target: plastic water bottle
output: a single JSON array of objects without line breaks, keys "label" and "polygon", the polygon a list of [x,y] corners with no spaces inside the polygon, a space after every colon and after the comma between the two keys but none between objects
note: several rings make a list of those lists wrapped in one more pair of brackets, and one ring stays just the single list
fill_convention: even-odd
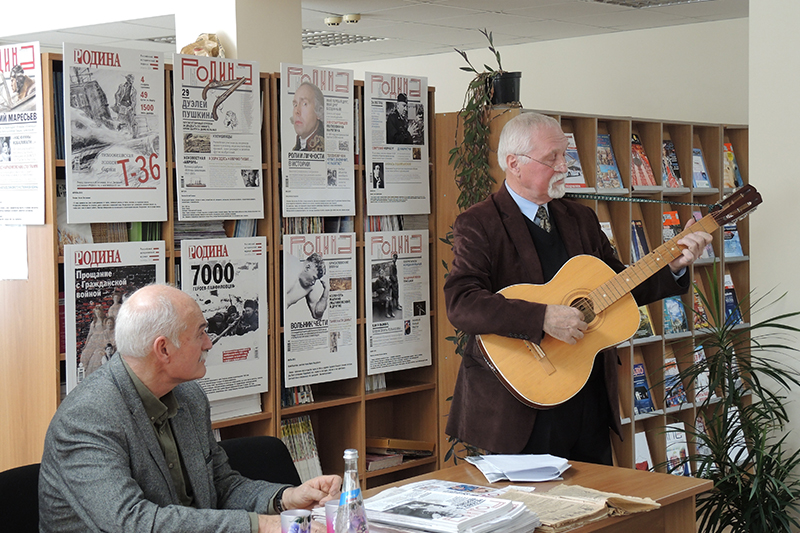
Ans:
[{"label": "plastic water bottle", "polygon": [[359,483],[358,466],[358,451],[354,449],[347,449],[344,453],[345,470],[343,480],[343,485],[336,518],[335,533],[369,533],[365,509]]}]

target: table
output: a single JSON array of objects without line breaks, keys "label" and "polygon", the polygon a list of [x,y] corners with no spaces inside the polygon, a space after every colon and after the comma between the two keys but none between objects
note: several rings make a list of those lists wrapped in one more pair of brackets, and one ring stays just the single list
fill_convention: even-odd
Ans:
[{"label": "table", "polygon": [[[597,531],[608,533],[629,533],[635,531],[654,533],[690,533],[696,532],[695,495],[713,488],[713,483],[709,480],[586,463],[571,461],[571,467],[563,473],[564,481],[535,483],[536,491],[546,491],[560,483],[574,484],[599,490],[627,495],[651,498],[661,504],[661,508],[648,512],[623,516],[611,517],[573,529],[569,533],[587,533]],[[435,479],[496,487],[507,486],[510,482],[498,482],[491,485],[477,468],[464,462],[458,465],[365,491],[364,497],[372,496],[391,486],[399,486],[415,481]]]}]

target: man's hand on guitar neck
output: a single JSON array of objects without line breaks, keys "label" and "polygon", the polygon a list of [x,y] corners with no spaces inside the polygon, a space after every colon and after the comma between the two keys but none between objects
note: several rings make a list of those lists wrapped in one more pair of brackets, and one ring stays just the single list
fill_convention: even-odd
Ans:
[{"label": "man's hand on guitar neck", "polygon": [[[685,236],[676,242],[683,248],[682,255],[670,262],[669,266],[673,273],[678,274],[683,268],[687,267],[697,260],[701,255],[706,246],[712,242],[712,236],[704,231],[696,231]],[[690,218],[684,229],[687,229],[695,223],[695,218]]]},{"label": "man's hand on guitar neck", "polygon": [[569,306],[557,305],[547,305],[545,312],[543,328],[544,332],[557,339],[569,344],[576,344],[576,342],[584,337],[583,331],[587,330],[588,325],[584,320],[583,313],[577,309]]}]

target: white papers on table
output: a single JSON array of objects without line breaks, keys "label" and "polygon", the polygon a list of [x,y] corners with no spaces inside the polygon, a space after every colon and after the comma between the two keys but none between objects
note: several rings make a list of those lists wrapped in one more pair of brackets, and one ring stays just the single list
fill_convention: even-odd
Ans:
[{"label": "white papers on table", "polygon": [[471,456],[465,459],[480,469],[490,483],[503,480],[508,480],[514,482],[540,482],[560,479],[561,474],[571,466],[566,459],[546,454],[538,454],[534,455],[493,455]]}]

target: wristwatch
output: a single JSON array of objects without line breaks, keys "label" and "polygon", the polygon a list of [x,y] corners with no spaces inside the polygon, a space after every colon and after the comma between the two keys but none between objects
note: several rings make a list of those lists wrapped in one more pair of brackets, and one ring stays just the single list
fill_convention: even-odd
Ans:
[{"label": "wristwatch", "polygon": [[280,514],[285,510],[282,503],[282,498],[284,491],[290,487],[288,486],[284,486],[277,491],[273,499],[273,507],[276,513],[276,514]]}]

